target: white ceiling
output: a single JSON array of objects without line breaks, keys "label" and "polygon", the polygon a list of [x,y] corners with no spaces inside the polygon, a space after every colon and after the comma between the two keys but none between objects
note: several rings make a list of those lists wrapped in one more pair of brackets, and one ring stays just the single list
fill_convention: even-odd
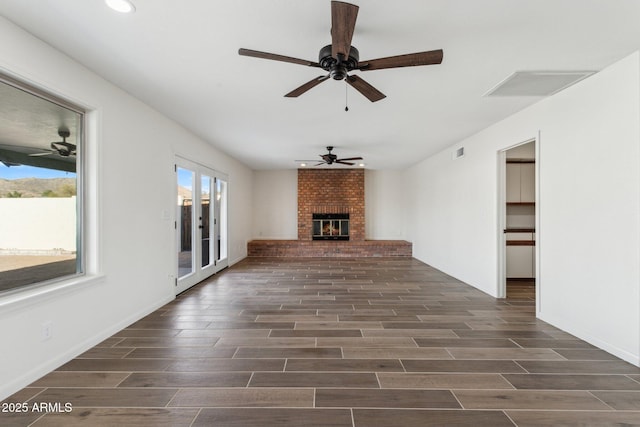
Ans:
[{"label": "white ceiling", "polygon": [[[402,169],[542,99],[528,96],[483,97],[487,91],[516,71],[552,71],[585,70],[598,71],[640,48],[640,0],[353,0],[360,8],[353,42],[363,60],[443,48],[443,64],[357,73],[388,97],[373,104],[342,81],[327,81],[298,98],[286,98],[282,95],[325,72],[300,65],[239,56],[237,52],[240,47],[316,61],[319,49],[330,42],[330,0],[133,0],[137,13],[125,16],[109,10],[101,0],[1,0],[1,14],[191,130],[195,134],[255,169],[296,169],[295,159],[314,159],[332,144],[338,157],[363,156],[368,169]],[[348,98],[349,111],[345,113],[345,94]]]}]

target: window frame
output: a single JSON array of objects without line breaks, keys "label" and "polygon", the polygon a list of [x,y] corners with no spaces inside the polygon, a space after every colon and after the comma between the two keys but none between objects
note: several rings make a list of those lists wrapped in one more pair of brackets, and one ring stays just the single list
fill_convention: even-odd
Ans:
[{"label": "window frame", "polygon": [[75,229],[76,251],[76,272],[72,274],[67,274],[41,281],[22,285],[5,290],[0,290],[0,307],[13,301],[19,301],[48,287],[53,291],[54,285],[69,284],[74,284],[82,281],[88,277],[87,268],[87,254],[88,242],[86,225],[87,204],[86,191],[85,193],[87,174],[85,148],[87,144],[87,127],[90,113],[87,109],[69,101],[58,95],[29,83],[15,78],[0,71],[0,82],[6,84],[31,95],[52,103],[69,110],[79,115],[78,138],[76,145],[76,170],[75,174],[76,188],[76,225]]}]

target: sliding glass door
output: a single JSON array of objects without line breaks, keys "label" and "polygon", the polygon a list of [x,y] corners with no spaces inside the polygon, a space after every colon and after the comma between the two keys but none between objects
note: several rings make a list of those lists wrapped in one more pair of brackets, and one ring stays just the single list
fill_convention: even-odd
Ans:
[{"label": "sliding glass door", "polygon": [[215,273],[228,265],[227,260],[227,180],[226,176],[204,166],[181,158],[177,158],[175,170],[177,179],[177,209],[176,216],[177,272],[176,293],[180,293]]}]

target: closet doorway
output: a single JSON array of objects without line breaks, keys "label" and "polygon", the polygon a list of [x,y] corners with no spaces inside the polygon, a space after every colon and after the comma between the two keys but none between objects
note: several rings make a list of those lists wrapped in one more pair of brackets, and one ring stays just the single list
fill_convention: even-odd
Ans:
[{"label": "closet doorway", "polygon": [[504,173],[501,208],[502,214],[501,228],[502,236],[501,240],[503,265],[501,282],[503,286],[501,296],[511,299],[536,299],[536,273],[537,269],[536,232],[536,172],[536,141],[531,141],[503,151],[500,155]]}]

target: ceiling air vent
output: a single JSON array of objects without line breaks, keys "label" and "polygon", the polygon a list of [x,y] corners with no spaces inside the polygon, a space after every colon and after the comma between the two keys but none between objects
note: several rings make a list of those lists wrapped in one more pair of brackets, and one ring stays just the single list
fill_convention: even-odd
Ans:
[{"label": "ceiling air vent", "polygon": [[520,71],[512,74],[497,85],[487,92],[484,96],[550,96],[566,88],[595,73],[594,71]]},{"label": "ceiling air vent", "polygon": [[453,159],[455,160],[464,157],[464,147],[461,147],[454,150],[453,155]]}]

